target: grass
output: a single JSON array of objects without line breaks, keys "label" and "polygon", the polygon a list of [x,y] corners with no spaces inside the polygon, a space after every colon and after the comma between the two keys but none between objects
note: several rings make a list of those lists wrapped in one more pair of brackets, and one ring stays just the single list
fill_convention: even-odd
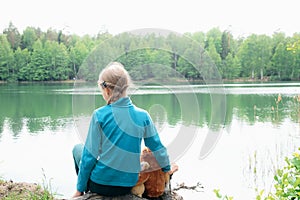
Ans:
[{"label": "grass", "polygon": [[46,175],[45,174],[43,169],[43,184],[42,186],[38,184],[34,183],[16,182],[4,180],[1,176],[0,179],[0,199],[5,200],[55,200],[54,195],[51,190],[51,181],[47,181]]},{"label": "grass", "polygon": [[28,199],[33,200],[54,200],[52,193],[47,190],[46,190],[39,185],[34,183],[25,183],[9,181],[4,180],[0,180],[0,199],[7,200],[24,200]]}]

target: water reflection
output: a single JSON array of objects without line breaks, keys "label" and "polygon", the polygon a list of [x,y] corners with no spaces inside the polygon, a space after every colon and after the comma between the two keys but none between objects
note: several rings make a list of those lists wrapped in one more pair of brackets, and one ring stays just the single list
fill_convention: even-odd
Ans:
[{"label": "water reflection", "polygon": [[[166,118],[154,113],[157,124],[162,124],[166,122],[172,126],[180,123],[186,126],[193,125],[201,127],[209,125],[213,128],[218,129],[231,124],[233,117],[237,117],[239,120],[243,120],[253,125],[257,122],[271,122],[275,126],[282,124],[286,118],[295,123],[299,122],[300,99],[297,93],[287,95],[279,93],[275,89],[274,94],[256,94],[236,94],[226,93],[226,110],[225,123],[221,114],[212,112],[212,98],[210,93],[186,93],[146,94],[141,94],[142,92],[137,92],[131,96],[133,102],[150,112],[154,105],[158,105],[162,108]],[[20,133],[25,122],[29,131],[33,133],[44,130],[46,126],[54,129],[57,127],[64,126],[64,118],[71,118],[75,115],[86,116],[90,116],[93,109],[105,104],[100,94],[96,91],[83,95],[76,95],[77,102],[72,101],[72,95],[68,93],[62,93],[62,90],[34,90],[36,87],[30,87],[20,90],[11,90],[1,91],[0,95],[1,99],[0,110],[0,129],[2,133],[5,119],[15,137]],[[294,88],[280,88],[280,91],[294,90]],[[282,100],[277,104],[278,95],[281,95]],[[63,89],[69,91],[74,89]],[[249,89],[242,88],[244,91]]]},{"label": "water reflection", "polygon": [[[71,117],[71,108],[72,108],[70,103],[71,97],[70,95],[62,95],[54,93],[52,90],[57,87],[61,87],[63,86],[53,85],[24,85],[20,86],[16,85],[0,85],[0,97],[1,101],[0,108],[0,124],[1,134],[4,130],[3,127],[5,121],[13,134],[16,138],[20,134],[22,129],[25,125],[29,132],[34,133],[42,131],[49,127],[53,130],[64,125],[65,122],[62,119]],[[66,85],[62,87],[66,88]]]}]

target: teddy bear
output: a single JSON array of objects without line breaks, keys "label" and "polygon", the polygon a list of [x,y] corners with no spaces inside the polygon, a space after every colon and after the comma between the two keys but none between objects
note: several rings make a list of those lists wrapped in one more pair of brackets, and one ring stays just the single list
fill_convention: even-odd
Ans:
[{"label": "teddy bear", "polygon": [[141,172],[139,174],[138,181],[134,187],[132,188],[131,193],[136,195],[142,198],[142,196],[145,190],[145,186],[144,184],[148,179],[150,175],[147,173],[142,173],[144,172],[148,169],[150,168],[150,164],[148,162],[142,161],[141,162]]},{"label": "teddy bear", "polygon": [[163,195],[164,191],[170,180],[170,174],[172,174],[176,171],[178,170],[178,166],[176,164],[172,164],[172,168],[170,173],[167,173],[163,172],[156,159],[151,151],[148,147],[145,147],[142,152],[141,155],[140,159],[141,163],[141,172],[139,173],[139,177],[138,181],[134,187],[133,187],[131,192],[136,195],[140,197],[144,196],[147,197],[154,198]]}]

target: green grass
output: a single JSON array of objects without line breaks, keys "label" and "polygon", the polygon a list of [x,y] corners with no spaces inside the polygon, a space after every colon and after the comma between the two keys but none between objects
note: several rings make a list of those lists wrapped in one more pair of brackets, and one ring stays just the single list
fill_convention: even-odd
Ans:
[{"label": "green grass", "polygon": [[7,200],[35,200],[54,200],[54,198],[53,194],[49,191],[43,188],[40,185],[36,184],[19,183],[10,181],[0,180],[0,199]]},{"label": "green grass", "polygon": [[0,175],[0,199],[3,200],[55,200],[54,195],[56,195],[52,192],[51,185],[51,180],[47,182],[47,178],[43,170],[42,169],[43,173],[43,185],[36,184],[32,183],[33,184],[8,181],[4,180]]}]

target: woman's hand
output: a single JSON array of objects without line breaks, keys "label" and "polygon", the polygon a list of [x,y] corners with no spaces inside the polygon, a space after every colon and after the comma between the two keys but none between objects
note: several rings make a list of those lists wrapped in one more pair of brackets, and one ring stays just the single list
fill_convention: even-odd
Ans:
[{"label": "woman's hand", "polygon": [[73,198],[78,197],[83,195],[83,193],[77,190],[73,196],[71,197]]},{"label": "woman's hand", "polygon": [[176,163],[172,163],[171,165],[171,169],[168,173],[171,175],[174,175],[172,174],[176,172],[177,171],[178,171],[179,168],[177,164]]}]

